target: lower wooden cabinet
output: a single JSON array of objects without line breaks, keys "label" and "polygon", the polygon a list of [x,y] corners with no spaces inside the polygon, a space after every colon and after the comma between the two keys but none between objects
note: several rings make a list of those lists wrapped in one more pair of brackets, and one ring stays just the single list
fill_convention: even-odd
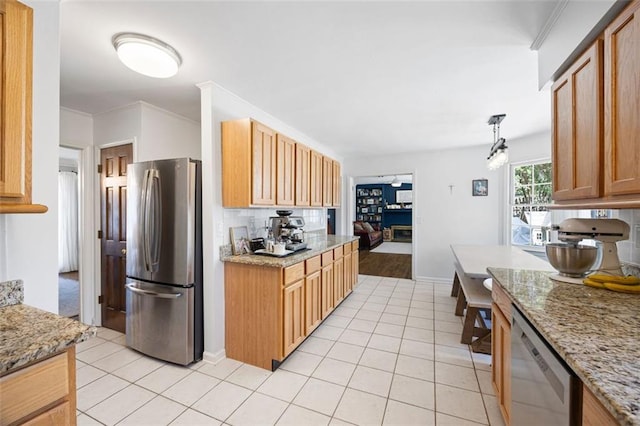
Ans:
[{"label": "lower wooden cabinet", "polygon": [[496,392],[496,397],[504,420],[506,425],[510,426],[511,400],[511,324],[507,318],[511,318],[511,312],[503,312],[496,301],[501,302],[506,296],[498,285],[494,284],[492,291],[494,302],[492,305],[492,338],[491,342],[492,348],[492,383]]},{"label": "lower wooden cabinet", "polygon": [[600,402],[587,387],[583,385],[582,394],[582,426],[614,426],[619,424],[610,413]]},{"label": "lower wooden cabinet", "polygon": [[225,262],[225,348],[227,357],[266,369],[272,370],[302,342],[333,310],[345,296],[345,282],[351,282],[346,275],[353,276],[353,263],[359,252],[350,252],[350,266],[345,268],[345,255],[334,260],[334,250],[329,250],[322,254],[285,268]]},{"label": "lower wooden cabinet", "polygon": [[0,424],[4,425],[13,424],[43,425],[76,425],[76,385],[75,346],[59,354],[30,366],[16,371],[0,378]]},{"label": "lower wooden cabinet", "polygon": [[353,254],[350,252],[344,255],[344,297],[348,296],[351,292],[353,287],[352,258]]}]

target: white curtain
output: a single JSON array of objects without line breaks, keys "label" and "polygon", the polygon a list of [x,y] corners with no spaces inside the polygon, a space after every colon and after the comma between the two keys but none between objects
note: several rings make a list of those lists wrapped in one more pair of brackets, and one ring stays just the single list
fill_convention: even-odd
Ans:
[{"label": "white curtain", "polygon": [[59,272],[66,272],[78,270],[78,198],[77,177],[76,173],[70,172],[59,172],[58,183],[58,199],[59,203],[58,228],[59,241],[58,246],[58,254]]}]

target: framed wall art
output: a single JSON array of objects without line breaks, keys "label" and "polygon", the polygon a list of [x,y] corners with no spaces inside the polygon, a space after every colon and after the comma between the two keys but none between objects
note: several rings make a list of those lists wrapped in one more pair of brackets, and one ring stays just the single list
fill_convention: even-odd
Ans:
[{"label": "framed wall art", "polygon": [[472,180],[472,196],[487,196],[488,194],[488,180],[486,179],[475,179],[477,180]]}]

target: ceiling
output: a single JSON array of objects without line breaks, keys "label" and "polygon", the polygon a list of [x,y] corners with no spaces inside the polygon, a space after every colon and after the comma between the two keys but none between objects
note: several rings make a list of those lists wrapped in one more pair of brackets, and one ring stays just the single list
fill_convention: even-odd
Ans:
[{"label": "ceiling", "polygon": [[[487,120],[492,114],[507,113],[500,134],[508,140],[546,131],[550,128],[549,93],[537,90],[537,54],[529,48],[555,6],[555,1],[504,0],[500,1],[283,1],[113,1],[61,0],[61,106],[93,114],[142,100],[199,122],[200,95],[195,83],[213,81],[343,156],[419,151],[486,144],[491,145],[493,134]],[[177,76],[167,79],[155,79],[138,75],[119,62],[110,40],[117,32],[140,32],[162,40],[176,48],[184,60]]]}]

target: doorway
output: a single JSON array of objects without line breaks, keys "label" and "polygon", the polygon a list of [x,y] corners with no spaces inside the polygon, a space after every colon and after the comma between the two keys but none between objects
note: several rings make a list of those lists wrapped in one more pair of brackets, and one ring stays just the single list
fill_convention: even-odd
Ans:
[{"label": "doorway", "polygon": [[360,177],[354,178],[354,214],[353,231],[360,239],[360,257],[359,264],[360,274],[408,279],[413,279],[413,211],[413,174],[395,175]]},{"label": "doorway", "polygon": [[102,326],[108,328],[125,333],[125,309],[126,255],[127,165],[133,162],[133,144],[125,144],[106,148],[100,149],[100,207],[101,227],[100,231],[101,263],[101,294],[99,298],[102,316]]},{"label": "doorway", "polygon": [[58,269],[59,273],[58,284],[58,313],[62,316],[79,319],[81,306],[81,288],[79,276],[80,263],[79,258],[79,186],[78,173],[80,166],[80,150],[60,147],[59,152],[58,197]]}]

